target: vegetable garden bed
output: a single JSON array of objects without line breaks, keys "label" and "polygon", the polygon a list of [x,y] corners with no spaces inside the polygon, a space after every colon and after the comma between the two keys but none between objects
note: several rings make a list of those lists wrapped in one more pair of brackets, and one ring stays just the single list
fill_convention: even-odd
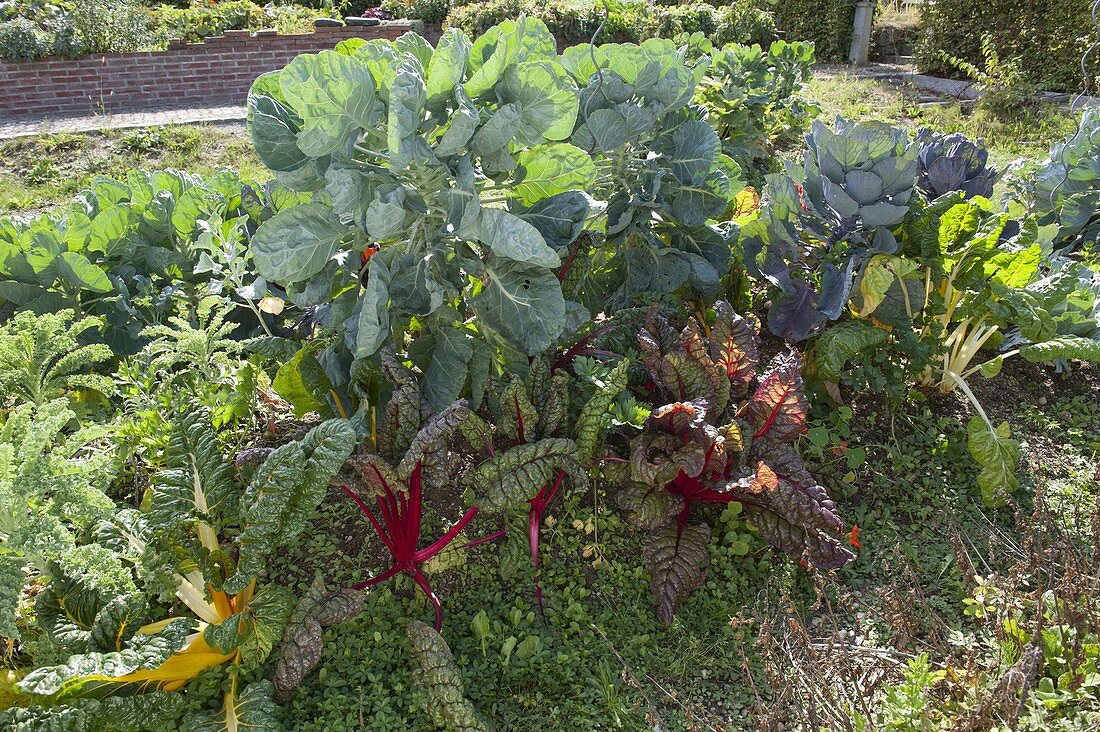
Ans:
[{"label": "vegetable garden bed", "polygon": [[134,171],[93,180],[64,210],[0,220],[0,628],[10,669],[0,681],[0,725],[19,731],[445,729],[649,730],[1086,729],[1100,718],[1100,571],[1097,363],[1100,359],[1100,114],[1090,110],[1048,154],[1005,171],[980,141],[873,121],[823,120],[805,92],[814,49],[805,43],[715,46],[701,34],[560,49],[543,22],[520,15],[472,37],[450,28],[433,44],[420,35],[346,40],[257,77],[248,91],[248,130],[268,180],[244,180],[236,172]]}]

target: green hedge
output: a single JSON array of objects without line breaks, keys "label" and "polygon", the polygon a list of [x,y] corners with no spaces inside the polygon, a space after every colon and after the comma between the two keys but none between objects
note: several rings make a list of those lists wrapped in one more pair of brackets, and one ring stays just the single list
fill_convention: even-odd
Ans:
[{"label": "green hedge", "polygon": [[[718,45],[732,42],[769,44],[776,37],[774,19],[770,13],[759,8],[754,3],[741,1],[719,8],[708,4],[656,6],[646,2],[614,3],[600,41],[618,40],[639,41],[652,37],[673,37],[681,33],[702,32]],[[558,39],[567,43],[589,41],[605,17],[603,4],[597,1],[567,2],[560,0],[487,0],[489,1],[453,6],[443,25],[459,27],[473,37],[506,19],[513,19],[521,13],[541,19]]]},{"label": "green hedge", "polygon": [[[935,73],[959,73],[937,56],[941,52],[982,66],[981,46],[982,34],[990,33],[1000,58],[1016,61],[1029,80],[1047,89],[1071,92],[1083,87],[1080,65],[1082,56],[1096,35],[1090,16],[1088,0],[942,0],[924,5],[922,31],[916,51],[918,65],[921,69]],[[1100,60],[1092,53],[1091,76],[1100,75]]]},{"label": "green hedge", "polygon": [[787,41],[795,40],[812,41],[815,45],[815,54],[818,62],[835,62],[848,60],[852,36],[855,5],[855,0],[772,0],[772,8],[779,30],[785,32]]}]

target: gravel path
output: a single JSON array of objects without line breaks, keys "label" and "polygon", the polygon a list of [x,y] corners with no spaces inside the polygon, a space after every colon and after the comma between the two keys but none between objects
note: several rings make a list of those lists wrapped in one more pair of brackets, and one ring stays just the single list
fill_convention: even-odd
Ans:
[{"label": "gravel path", "polygon": [[36,120],[11,120],[0,117],[0,139],[11,139],[48,133],[67,132],[84,132],[100,130],[133,128],[168,125],[203,123],[220,124],[245,122],[245,106],[218,106],[198,109],[160,109],[129,113],[88,116],[47,118]]}]

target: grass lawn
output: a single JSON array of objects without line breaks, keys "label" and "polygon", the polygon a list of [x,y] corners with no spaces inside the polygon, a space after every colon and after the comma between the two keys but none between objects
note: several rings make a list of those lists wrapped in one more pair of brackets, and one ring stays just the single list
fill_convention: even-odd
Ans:
[{"label": "grass lawn", "polygon": [[919,90],[909,85],[845,75],[818,77],[810,81],[808,95],[822,108],[820,119],[829,122],[837,115],[856,120],[883,120],[914,131],[924,127],[943,133],[960,132],[972,139],[982,139],[990,150],[990,163],[1002,168],[1016,159],[1045,156],[1051,145],[1075,130],[1074,116],[1064,108],[1046,103],[1023,110],[1013,119],[998,118],[985,110],[951,101],[942,104],[921,106]]},{"label": "grass lawn", "polygon": [[182,125],[85,133],[61,133],[0,141],[0,212],[34,213],[64,204],[98,176],[125,178],[127,171],[133,167],[183,169],[203,176],[225,166],[238,170],[243,178],[266,179],[270,175],[256,157],[244,126]]}]

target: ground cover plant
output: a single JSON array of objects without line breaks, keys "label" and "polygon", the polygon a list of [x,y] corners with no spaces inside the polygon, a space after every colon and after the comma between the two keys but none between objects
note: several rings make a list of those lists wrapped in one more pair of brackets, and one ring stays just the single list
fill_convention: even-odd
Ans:
[{"label": "ground cover plant", "polygon": [[1090,206],[1095,121],[1017,166],[971,136],[825,118],[808,89],[809,45],[717,46],[700,35],[559,48],[545,23],[520,15],[473,37],[452,28],[433,46],[414,33],[303,56],[253,84],[247,130],[264,169],[253,175],[139,171],[90,181],[69,205],[0,222],[0,422],[0,649],[0,725],[16,730],[651,729],[1090,729],[1100,712],[1096,681],[1098,510],[1100,287]]}]

